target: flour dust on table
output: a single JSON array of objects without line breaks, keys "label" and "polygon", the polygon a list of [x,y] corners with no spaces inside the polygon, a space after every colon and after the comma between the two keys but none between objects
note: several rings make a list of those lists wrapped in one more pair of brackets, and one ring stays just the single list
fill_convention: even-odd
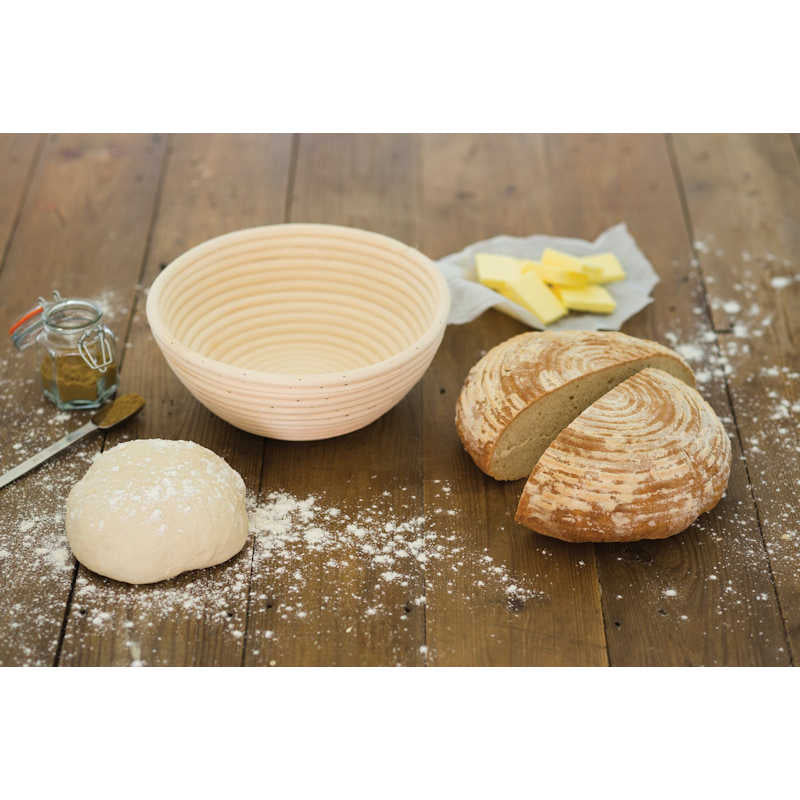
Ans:
[{"label": "flour dust on table", "polygon": [[[250,497],[248,507],[252,546],[219,567],[184,574],[171,581],[141,586],[126,586],[92,574],[78,576],[71,613],[87,621],[87,629],[99,634],[124,626],[132,642],[138,646],[137,629],[178,613],[189,619],[217,620],[237,639],[244,639],[246,619],[230,610],[270,599],[275,625],[252,629],[248,632],[254,657],[261,647],[277,643],[283,637],[303,637],[319,646],[332,634],[331,620],[335,618],[338,634],[355,636],[359,625],[383,619],[401,627],[410,625],[408,608],[421,609],[427,604],[427,593],[441,585],[461,603],[499,602],[511,613],[547,595],[534,576],[519,575],[481,549],[466,546],[456,528],[457,510],[449,505],[450,487],[439,481],[427,516],[411,512],[417,498],[409,492],[408,503],[394,504],[392,496],[409,490],[397,485],[352,504],[333,503],[322,494],[300,498],[286,491],[271,492],[259,502]],[[367,573],[375,583],[347,580],[348,566]],[[270,586],[271,595],[250,595],[250,585]],[[139,652],[131,661],[149,665],[148,652]],[[124,623],[106,611],[106,607],[124,611]],[[408,589],[399,603],[394,588]],[[427,660],[435,663],[436,653],[424,651]],[[403,663],[403,653],[397,652],[398,663]],[[314,606],[308,597],[321,598]],[[458,587],[470,586],[468,593]]]},{"label": "flour dust on table", "polygon": [[[408,601],[418,610],[439,581],[458,603],[504,602],[513,615],[516,595],[533,603],[547,598],[552,588],[541,575],[522,576],[459,536],[458,514],[445,482],[426,500],[423,519],[410,492],[407,507],[392,503],[402,485],[394,482],[351,506],[331,494],[319,493],[313,498],[284,491],[248,499],[250,542],[241,553],[220,566],[185,574],[166,582],[143,586],[124,585],[82,570],[78,573],[68,613],[83,625],[68,625],[64,639],[74,650],[84,636],[124,632],[131,664],[158,663],[144,645],[144,630],[176,615],[189,621],[219,620],[233,638],[245,639],[246,618],[230,610],[246,607],[251,584],[266,586],[279,577],[286,590],[274,598],[274,618],[288,623],[254,629],[250,653],[286,637],[304,636],[320,643],[329,634],[330,620],[341,598],[335,582],[344,561],[351,560],[375,576],[375,597],[349,598],[347,617],[339,623],[354,636],[359,622],[384,618],[400,626],[405,609],[392,606],[381,589],[408,583]],[[97,455],[98,442],[84,442],[0,493],[0,573],[6,591],[0,592],[0,644],[19,655],[18,663],[50,664],[57,649],[62,615],[75,567],[64,534],[64,504],[68,493]],[[761,304],[746,279],[741,287],[725,287],[726,294],[709,298],[712,306],[730,302],[731,333],[719,335],[702,322],[705,309],[698,298],[684,330],[678,321],[659,338],[692,364],[701,394],[721,394],[727,382],[735,399],[740,386],[756,383],[761,389],[743,440],[748,453],[748,476],[756,490],[773,480],[759,453],[778,451],[789,465],[800,459],[797,422],[800,417],[800,370],[796,365],[761,359],[750,369],[751,350],[775,322],[775,312]],[[10,429],[6,452],[11,464],[26,458],[82,422],[87,415],[59,413],[33,390],[34,377],[21,364],[22,355],[0,359],[6,377],[0,379],[0,396],[10,409],[27,388],[34,399],[25,423]],[[727,565],[712,560],[702,579],[721,625],[744,625],[767,614],[767,598],[734,579],[721,579]],[[731,560],[747,564],[750,572],[763,568],[763,558],[746,532],[751,520],[745,503],[728,498],[714,523],[701,518],[691,527],[700,544],[725,539]],[[800,580],[800,514],[787,485],[784,499],[772,504],[769,513],[781,531],[767,546],[773,566]],[[621,587],[617,591],[651,611],[654,621],[681,604],[684,593],[675,590],[672,574],[667,570],[646,584]],[[304,588],[331,587],[320,592],[325,608],[303,600]],[[735,436],[734,420],[720,408],[721,418],[731,436]],[[36,593],[36,611],[19,601],[27,594]],[[31,496],[48,498],[44,505],[30,506]],[[318,556],[313,565],[303,556],[307,550]],[[472,579],[455,581],[456,568]],[[436,663],[438,653],[427,652],[428,663]],[[794,273],[787,265],[779,277]],[[500,526],[514,524],[510,516]],[[777,293],[792,287],[773,287]],[[518,530],[514,535],[535,536]]]}]

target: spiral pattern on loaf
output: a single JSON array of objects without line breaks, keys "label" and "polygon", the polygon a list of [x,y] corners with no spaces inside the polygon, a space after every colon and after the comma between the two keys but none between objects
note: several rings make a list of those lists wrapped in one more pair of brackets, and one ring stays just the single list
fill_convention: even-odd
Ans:
[{"label": "spiral pattern on loaf", "polygon": [[687,376],[691,376],[691,369],[677,354],[658,343],[633,337],[617,332],[583,331],[528,332],[511,338],[494,347],[472,367],[461,391],[456,410],[456,424],[464,447],[483,471],[488,472],[493,450],[502,433],[520,412],[545,395],[591,373],[631,361],[661,355],[674,359],[685,367]]},{"label": "spiral pattern on loaf", "polygon": [[563,430],[541,457],[525,486],[516,515],[517,522],[540,533],[569,541],[629,541],[646,538],[663,538],[684,530],[702,513],[714,507],[726,489],[731,463],[730,441],[718,416],[696,390],[661,370],[645,369],[615,387],[592,405]]}]

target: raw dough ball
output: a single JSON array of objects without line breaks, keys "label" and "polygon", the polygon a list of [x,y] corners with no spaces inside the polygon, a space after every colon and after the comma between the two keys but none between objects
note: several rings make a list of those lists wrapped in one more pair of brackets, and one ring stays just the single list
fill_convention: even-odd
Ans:
[{"label": "raw dough ball", "polygon": [[67,500],[66,525],[67,538],[76,558],[89,569],[116,580],[139,584],[161,581],[185,571],[216,565],[232,557],[244,546],[248,533],[244,483],[239,474],[215,453],[193,442],[153,439],[132,441],[118,445],[98,457],[85,475],[72,489]]}]

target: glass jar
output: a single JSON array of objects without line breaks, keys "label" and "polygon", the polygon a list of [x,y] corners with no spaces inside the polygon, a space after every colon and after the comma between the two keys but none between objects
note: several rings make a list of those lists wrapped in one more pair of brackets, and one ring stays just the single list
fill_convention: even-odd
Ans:
[{"label": "glass jar", "polygon": [[44,394],[61,410],[96,408],[106,402],[115,392],[118,385],[114,335],[103,322],[103,312],[94,301],[83,299],[64,299],[55,291],[53,301],[49,302],[40,298],[40,304],[23,316],[10,330],[14,343],[21,350],[36,342],[39,349],[38,361]]}]

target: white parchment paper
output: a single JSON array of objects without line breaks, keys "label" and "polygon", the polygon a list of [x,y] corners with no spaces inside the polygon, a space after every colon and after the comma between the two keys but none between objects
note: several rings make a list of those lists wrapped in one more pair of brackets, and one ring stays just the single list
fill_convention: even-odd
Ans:
[{"label": "white parchment paper", "polygon": [[491,306],[538,330],[546,327],[530,312],[496,292],[478,283],[474,255],[481,252],[501,254],[538,261],[544,249],[549,247],[580,256],[612,251],[619,259],[627,274],[626,280],[605,285],[617,302],[616,311],[608,316],[574,312],[547,326],[547,330],[582,329],[619,330],[622,324],[652,301],[650,293],[659,280],[657,274],[628,231],[623,222],[605,231],[593,242],[577,239],[539,235],[525,237],[499,236],[472,244],[461,251],[442,258],[436,263],[448,282],[451,293],[451,308],[448,324],[462,324],[473,320]]}]

